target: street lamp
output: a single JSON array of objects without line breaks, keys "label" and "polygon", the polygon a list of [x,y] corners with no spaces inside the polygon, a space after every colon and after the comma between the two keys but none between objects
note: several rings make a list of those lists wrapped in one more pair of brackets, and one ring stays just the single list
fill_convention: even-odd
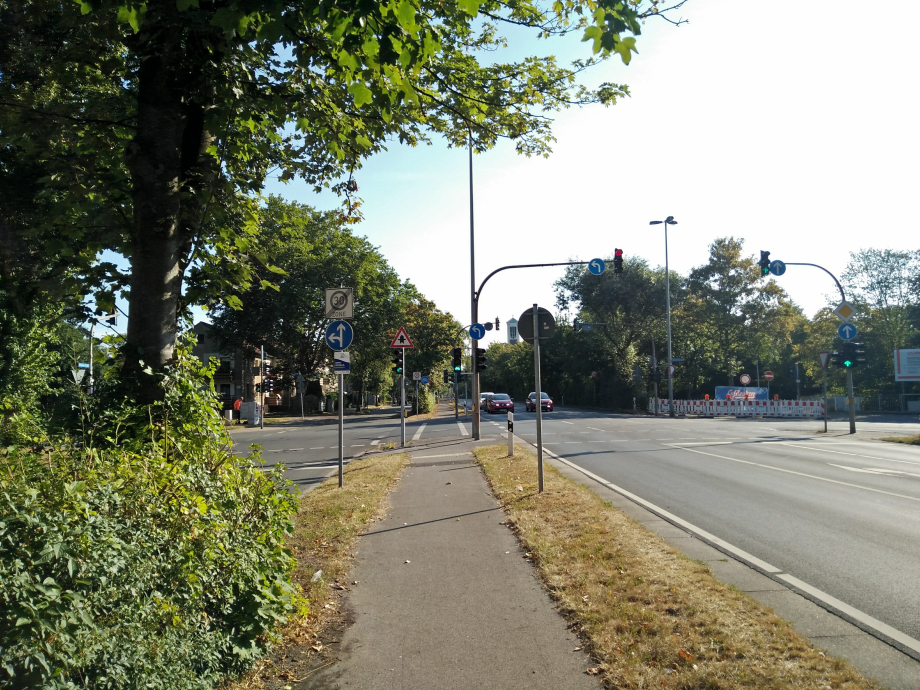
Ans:
[{"label": "street lamp", "polygon": [[651,221],[650,225],[665,224],[665,249],[666,271],[666,302],[667,324],[667,349],[669,404],[669,415],[675,418],[673,387],[673,378],[671,374],[671,367],[673,363],[672,356],[671,320],[668,257],[667,242],[667,229],[668,225],[676,225],[677,221],[672,216],[668,216],[664,221]]}]

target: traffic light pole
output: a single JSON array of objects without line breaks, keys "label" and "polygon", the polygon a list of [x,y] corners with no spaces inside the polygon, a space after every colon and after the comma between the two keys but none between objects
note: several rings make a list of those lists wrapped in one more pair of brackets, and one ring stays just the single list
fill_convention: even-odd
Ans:
[{"label": "traffic light pole", "polygon": [[343,488],[344,466],[344,374],[339,373],[338,376],[338,469],[338,484],[339,488]]},{"label": "traffic light pole", "polygon": [[543,447],[542,438],[542,403],[541,380],[540,357],[540,345],[539,308],[537,304],[533,304],[534,357],[535,375],[535,401],[537,448],[538,454],[537,460],[538,464],[538,485],[540,494],[544,491]]},{"label": "traffic light pole", "polygon": [[402,348],[401,352],[402,368],[400,380],[400,398],[401,402],[400,409],[400,443],[401,447],[405,447],[406,439],[405,410],[405,385],[406,363],[406,348]]},{"label": "traffic light pole", "polygon": [[458,382],[458,375],[456,371],[454,371],[453,376],[454,389],[455,409],[455,419],[459,419],[459,398],[458,391],[459,387]]},{"label": "traffic light pole", "polygon": [[847,372],[847,389],[849,408],[849,434],[856,434],[855,417],[855,400],[852,369],[848,367]]}]

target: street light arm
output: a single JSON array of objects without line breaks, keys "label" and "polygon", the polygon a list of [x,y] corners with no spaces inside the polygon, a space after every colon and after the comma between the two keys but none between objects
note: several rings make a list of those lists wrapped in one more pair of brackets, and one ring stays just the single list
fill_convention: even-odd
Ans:
[{"label": "street light arm", "polygon": [[483,280],[474,296],[474,301],[478,302],[480,296],[485,284],[491,277],[500,272],[505,270],[519,268],[542,267],[573,265],[587,265],[590,261],[570,261],[568,262],[546,263],[535,264],[515,265],[505,266],[497,269],[490,273]]},{"label": "street light arm", "polygon": [[785,262],[785,265],[802,265],[816,267],[822,270],[832,277],[841,295],[842,300],[846,302],[846,299],[843,288],[837,278],[829,271],[825,268],[819,265],[811,263],[795,263]]}]

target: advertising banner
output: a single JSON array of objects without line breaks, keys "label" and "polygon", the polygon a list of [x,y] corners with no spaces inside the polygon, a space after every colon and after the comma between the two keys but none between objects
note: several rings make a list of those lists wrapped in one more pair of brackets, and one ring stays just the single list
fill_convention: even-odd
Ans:
[{"label": "advertising banner", "polygon": [[735,400],[769,400],[768,388],[751,386],[747,387],[725,386],[717,386],[716,389],[715,399],[724,401],[728,399]]}]

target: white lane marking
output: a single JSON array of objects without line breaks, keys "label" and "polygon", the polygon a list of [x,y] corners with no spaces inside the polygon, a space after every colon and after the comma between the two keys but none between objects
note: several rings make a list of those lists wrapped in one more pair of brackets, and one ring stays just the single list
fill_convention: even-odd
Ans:
[{"label": "white lane marking", "polygon": [[698,441],[700,442],[688,443],[679,443],[667,444],[673,446],[677,446],[684,447],[682,446],[701,445],[735,445],[728,441]]},{"label": "white lane marking", "polygon": [[903,476],[908,477],[920,477],[920,474],[911,473],[902,471],[882,468],[857,468],[849,466],[838,465],[833,463],[826,463],[829,465],[850,471],[881,475],[899,477]]},{"label": "white lane marking", "polygon": [[854,457],[858,457],[866,459],[872,459],[905,464],[920,465],[920,463],[911,461],[894,459],[875,456],[871,456],[853,453],[849,453],[840,451],[836,451],[808,446],[804,446],[786,442],[779,442],[779,444],[787,446],[810,450],[816,450],[821,452],[844,455]]},{"label": "white lane marking", "polygon": [[421,425],[415,433],[412,438],[413,442],[419,440],[423,431],[427,425],[427,423]]},{"label": "white lane marking", "polygon": [[303,448],[293,448],[289,450],[292,451],[302,451],[305,449]]},{"label": "white lane marking", "polygon": [[546,451],[553,457],[588,476],[602,485],[607,487],[679,525],[717,545],[729,552],[769,573],[781,573],[780,569],[694,525],[646,500],[616,485],[556,454],[551,451]]},{"label": "white lane marking", "polygon": [[371,440],[370,445],[377,445],[382,442],[378,439],[376,440],[372,441]]},{"label": "white lane marking", "polygon": [[362,447],[366,444],[352,444],[354,445],[349,446],[353,448],[358,447]]},{"label": "white lane marking", "polygon": [[465,427],[463,423],[459,421],[457,421],[457,425],[459,426],[461,433],[464,436],[468,436],[469,434]]},{"label": "white lane marking", "polygon": [[897,642],[915,651],[920,651],[920,641],[917,640],[828,594],[806,583],[791,575],[778,573],[777,577],[802,590],[866,625],[891,638]]},{"label": "white lane marking", "polygon": [[604,431],[604,430],[591,427],[587,427],[595,431]]},{"label": "white lane marking", "polygon": [[561,421],[563,422],[561,423],[566,423],[572,425],[575,423],[563,420],[558,420]]},{"label": "white lane marking", "polygon": [[566,444],[576,444],[579,442],[563,442]]},{"label": "white lane marking", "polygon": [[699,437],[679,437],[679,440],[694,440]]},{"label": "white lane marking", "polygon": [[326,447],[311,447],[310,450],[323,449]]},{"label": "white lane marking", "polygon": [[794,475],[815,479],[819,481],[841,485],[900,498],[906,499],[911,501],[920,502],[920,498],[908,496],[896,493],[831,479],[759,463],[737,459],[705,452],[688,448],[680,448],[687,452],[696,453],[743,464],[760,467]]},{"label": "white lane marking", "polygon": [[471,452],[467,452],[463,453],[443,454],[432,455],[416,456],[411,456],[411,460],[431,458],[451,457],[472,456]]}]

